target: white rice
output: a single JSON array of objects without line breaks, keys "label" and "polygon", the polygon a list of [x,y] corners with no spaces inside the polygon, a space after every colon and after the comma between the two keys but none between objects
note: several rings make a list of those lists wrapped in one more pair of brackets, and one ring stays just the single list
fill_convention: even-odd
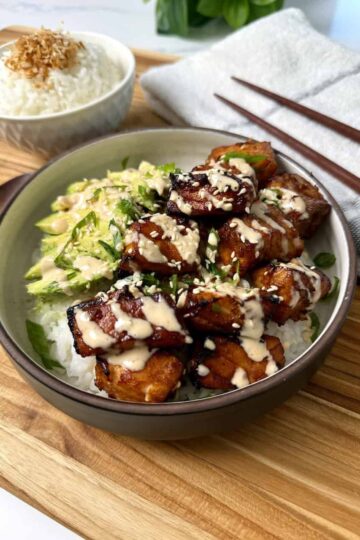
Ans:
[{"label": "white rice", "polygon": [[[70,305],[78,303],[80,299],[72,302],[67,301],[54,304],[47,304],[41,309],[31,314],[31,319],[42,325],[49,341],[52,341],[50,352],[52,357],[60,362],[66,370],[65,380],[71,384],[83,390],[100,395],[107,396],[106,392],[98,390],[94,382],[94,373],[96,360],[95,356],[84,358],[77,354],[73,346],[73,337],[68,326],[66,314],[66,308]],[[286,365],[303,353],[311,345],[311,329],[309,319],[296,322],[289,320],[282,327],[271,321],[266,325],[266,333],[278,337],[282,343],[285,351]],[[178,392],[173,400],[184,400],[204,398],[221,392],[215,392],[204,389],[196,390],[189,381]]]},{"label": "white rice", "polygon": [[70,110],[88,103],[111,90],[123,76],[121,67],[115,63],[99,45],[85,42],[85,48],[78,50],[77,55],[78,62],[73,68],[61,70],[52,68],[46,81],[46,87],[38,87],[34,85],[34,79],[29,79],[7,68],[4,62],[10,51],[5,52],[0,59],[0,115],[17,116],[38,116]]}]

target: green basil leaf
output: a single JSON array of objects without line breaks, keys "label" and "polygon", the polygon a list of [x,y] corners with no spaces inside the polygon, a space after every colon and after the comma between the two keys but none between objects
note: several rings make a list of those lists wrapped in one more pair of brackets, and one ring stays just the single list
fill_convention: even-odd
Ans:
[{"label": "green basil leaf", "polygon": [[240,158],[244,159],[247,163],[251,164],[255,164],[263,161],[269,158],[265,155],[251,155],[247,153],[238,151],[233,151],[225,154],[222,158],[223,161],[228,161],[233,158]]},{"label": "green basil leaf", "polygon": [[232,28],[237,29],[243,26],[247,22],[249,15],[249,4],[248,0],[224,0],[223,9],[223,15],[226,21]]},{"label": "green basil leaf", "polygon": [[157,30],[159,33],[174,34],[185,36],[188,34],[188,7],[187,0],[157,0],[156,9]]},{"label": "green basil leaf", "polygon": [[253,21],[262,17],[266,16],[279,10],[283,7],[284,0],[250,0],[250,14],[249,21]]},{"label": "green basil leaf", "polygon": [[328,301],[334,299],[338,296],[339,291],[340,279],[336,276],[334,276],[334,281],[331,289],[327,295],[323,298],[323,301]]},{"label": "green basil leaf", "polygon": [[197,6],[197,11],[201,14],[207,17],[214,18],[222,16],[223,12],[223,8],[224,0],[200,0]]},{"label": "green basil leaf", "polygon": [[317,338],[320,332],[320,321],[316,313],[315,312],[311,312],[310,314],[311,326],[312,330],[311,341],[314,342]]},{"label": "green basil leaf", "polygon": [[32,346],[35,351],[40,357],[45,368],[51,370],[56,368],[65,369],[56,359],[51,358],[50,353],[50,343],[47,338],[44,330],[42,326],[30,320],[26,320],[26,327],[29,340],[31,342]]},{"label": "green basil leaf", "polygon": [[154,285],[157,287],[160,287],[160,280],[152,273],[148,273],[150,274],[141,274],[140,280],[142,281],[144,286],[149,287],[150,287]]},{"label": "green basil leaf", "polygon": [[210,20],[209,17],[205,16],[198,11],[198,0],[187,0],[188,4],[188,22],[189,26],[194,27],[199,27],[205,24]]},{"label": "green basil leaf", "polygon": [[332,266],[333,266],[336,261],[336,256],[332,253],[324,252],[322,252],[315,256],[313,260],[316,266],[320,268],[328,268]]}]

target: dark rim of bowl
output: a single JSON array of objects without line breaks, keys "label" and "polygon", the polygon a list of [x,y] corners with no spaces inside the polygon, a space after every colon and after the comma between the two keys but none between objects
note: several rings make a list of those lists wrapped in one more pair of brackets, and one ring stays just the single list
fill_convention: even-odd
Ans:
[{"label": "dark rim of bowl", "polygon": [[[341,208],[329,192],[312,174],[296,161],[281,152],[274,149],[275,153],[301,169],[311,178],[324,194],[331,204],[339,219],[346,237],[347,254],[349,258],[349,270],[343,302],[340,306],[332,323],[311,347],[296,359],[273,375],[241,389],[235,389],[219,395],[190,401],[157,403],[138,403],[115,400],[95,395],[79,389],[62,380],[57,378],[23,352],[0,323],[0,338],[6,350],[18,366],[30,376],[57,393],[72,400],[100,410],[129,414],[152,416],[192,414],[227,407],[239,401],[245,401],[260,393],[264,394],[284,384],[311,365],[322,352],[328,351],[335,339],[337,334],[344,322],[355,291],[356,279],[356,251],[349,227]],[[173,130],[203,131],[217,133],[243,140],[247,137],[227,131],[197,127],[171,127],[167,128],[151,128],[130,130],[97,138],[91,141],[77,146],[52,159],[39,169],[29,176],[25,183],[10,198],[0,214],[0,225],[8,210],[21,192],[37,175],[49,167],[55,162],[82,148],[96,144],[101,141],[139,132],[159,132]]]}]

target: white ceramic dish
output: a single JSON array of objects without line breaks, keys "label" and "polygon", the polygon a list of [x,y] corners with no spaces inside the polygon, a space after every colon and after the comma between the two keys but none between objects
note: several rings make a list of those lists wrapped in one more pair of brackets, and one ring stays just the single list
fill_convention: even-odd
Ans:
[{"label": "white ceramic dish", "polygon": [[[135,76],[135,60],[131,50],[118,41],[105,35],[87,32],[72,32],[71,35],[80,40],[97,44],[104,48],[111,58],[122,67],[122,77],[112,90],[92,101],[80,107],[67,111],[41,116],[0,116],[0,137],[17,146],[42,153],[54,155],[64,150],[89,139],[111,132],[118,128],[129,110],[133,91]],[[10,42],[0,47],[0,56],[8,49]]]}]

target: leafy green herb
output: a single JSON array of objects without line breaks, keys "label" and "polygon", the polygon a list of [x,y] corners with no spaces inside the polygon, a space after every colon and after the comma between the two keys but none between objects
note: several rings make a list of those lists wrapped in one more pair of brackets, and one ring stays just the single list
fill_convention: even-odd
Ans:
[{"label": "leafy green herb", "polygon": [[336,276],[334,276],[334,281],[331,289],[327,295],[323,299],[323,301],[328,301],[333,299],[337,297],[339,292],[340,279]]},{"label": "leafy green herb", "polygon": [[113,239],[113,246],[117,254],[119,253],[121,244],[122,244],[122,236],[121,231],[118,225],[115,221],[114,219],[111,219],[109,223],[109,229],[112,235]]},{"label": "leafy green herb", "polygon": [[180,284],[186,284],[184,285],[191,286],[193,284],[194,280],[194,278],[190,276],[186,276],[182,275],[180,278]]},{"label": "leafy green herb", "polygon": [[215,313],[221,313],[222,311],[221,306],[216,303],[213,303],[211,306],[211,310]]},{"label": "leafy green herb", "polygon": [[117,205],[117,209],[129,220],[136,220],[139,214],[134,204],[131,200],[127,199],[121,199]]},{"label": "leafy green herb", "polygon": [[[274,12],[282,8],[284,0],[157,0],[156,5],[156,20],[158,33],[173,34],[184,36],[188,35],[190,27],[198,28],[213,19],[223,17],[230,26],[236,29],[251,21]],[[150,0],[142,0],[147,3]]]},{"label": "leafy green herb", "polygon": [[232,28],[237,29],[243,26],[246,22],[249,16],[249,4],[248,0],[224,0],[223,8],[222,12],[224,17],[226,21]]},{"label": "leafy green herb", "polygon": [[259,155],[251,155],[247,153],[238,151],[233,151],[225,154],[222,159],[225,161],[228,161],[233,158],[241,158],[243,159],[250,164],[255,164],[263,161],[269,158],[266,157],[268,156],[257,154]]},{"label": "leafy green herb", "polygon": [[221,278],[221,279],[225,279],[227,275],[226,272],[225,272],[214,263],[210,263],[207,265],[207,269],[213,274]]},{"label": "leafy green herb", "polygon": [[223,13],[223,3],[225,3],[221,0],[200,0],[198,3],[197,7],[197,11],[203,15],[207,17],[213,18],[220,17]]},{"label": "leafy green herb", "polygon": [[170,283],[171,291],[172,294],[176,295],[176,294],[178,290],[178,276],[177,274],[173,274],[170,279]]},{"label": "leafy green herb", "polygon": [[54,359],[50,356],[50,343],[47,339],[46,335],[42,326],[30,320],[26,320],[26,326],[28,337],[35,351],[40,357],[45,368],[51,370],[57,368],[64,369],[62,365],[58,361]]},{"label": "leafy green herb", "polygon": [[160,280],[156,277],[154,273],[150,273],[148,274],[141,274],[140,280],[142,281],[144,286],[149,287],[153,286],[154,285],[159,288],[160,286]]},{"label": "leafy green herb", "polygon": [[317,338],[320,332],[320,321],[316,313],[315,312],[311,312],[310,314],[311,326],[312,330],[311,341],[314,342]]},{"label": "leafy green herb", "polygon": [[323,252],[322,252],[317,255],[313,259],[316,266],[320,268],[328,268],[332,266],[333,266],[336,261],[336,257],[333,253]]},{"label": "leafy green herb", "polygon": [[157,31],[160,33],[169,34],[176,34],[182,36],[186,36],[188,33],[188,7],[187,0],[157,0],[156,9]]},{"label": "leafy green herb", "polygon": [[124,157],[121,161],[121,170],[125,170],[127,167],[128,162],[129,160],[129,156]]},{"label": "leafy green herb", "polygon": [[112,246],[106,242],[102,240],[98,240],[98,242],[103,248],[111,257],[114,261],[118,260],[119,256],[119,255],[116,249]]},{"label": "leafy green herb", "polygon": [[178,172],[181,170],[177,168],[174,162],[169,162],[158,166],[157,169],[167,174]]},{"label": "leafy green herb", "polygon": [[143,185],[139,185],[141,186],[138,186],[138,191],[139,195],[141,198],[141,204],[147,208],[151,210],[154,208],[155,200],[155,195],[154,191]]}]

